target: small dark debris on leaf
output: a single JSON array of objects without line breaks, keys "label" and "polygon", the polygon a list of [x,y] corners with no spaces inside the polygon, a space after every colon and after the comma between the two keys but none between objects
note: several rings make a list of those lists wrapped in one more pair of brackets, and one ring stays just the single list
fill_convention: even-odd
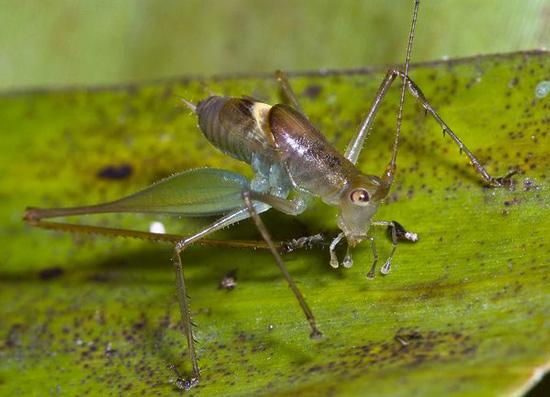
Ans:
[{"label": "small dark debris on leaf", "polygon": [[397,341],[404,347],[408,346],[409,342],[404,339],[401,336],[397,335],[393,338]]},{"label": "small dark debris on leaf", "polygon": [[63,275],[64,271],[62,268],[58,267],[49,267],[51,268],[46,268],[41,270],[38,275],[40,279],[45,281],[47,280],[51,280],[59,277]]},{"label": "small dark debris on leaf", "polygon": [[111,341],[110,343],[109,341],[105,349],[105,353],[107,356],[111,356],[116,354],[117,352],[117,350],[113,348]]},{"label": "small dark debris on leaf", "polygon": [[106,166],[99,170],[97,174],[98,179],[99,178],[113,180],[117,180],[124,179],[128,178],[133,172],[133,168],[130,164],[124,163],[119,165],[112,165]]},{"label": "small dark debris on leaf", "polygon": [[315,99],[321,94],[322,90],[322,86],[313,84],[315,85],[310,85],[305,88],[303,92],[303,95],[311,99]]},{"label": "small dark debris on leaf", "polygon": [[504,201],[504,206],[509,207],[513,205],[521,204],[520,203],[521,201],[517,198],[515,198],[511,200]]},{"label": "small dark debris on leaf", "polygon": [[110,274],[108,273],[96,273],[92,275],[87,279],[90,281],[101,283],[109,282],[112,278]]},{"label": "small dark debris on leaf", "polygon": [[424,339],[421,333],[417,331],[406,331],[401,329],[394,335],[394,340],[401,344],[402,347],[407,347],[412,341]]},{"label": "small dark debris on leaf", "polygon": [[236,272],[237,274],[237,269],[232,269],[224,275],[218,286],[218,289],[224,289],[228,291],[232,290],[236,287],[237,283]]}]

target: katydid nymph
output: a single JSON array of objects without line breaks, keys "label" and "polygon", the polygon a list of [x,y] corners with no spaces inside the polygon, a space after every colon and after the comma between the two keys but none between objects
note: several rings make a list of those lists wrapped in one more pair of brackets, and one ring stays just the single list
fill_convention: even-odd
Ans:
[{"label": "katydid nymph", "polygon": [[[204,242],[225,246],[252,247],[262,246],[269,250],[299,303],[309,324],[312,337],[321,337],[314,315],[288,272],[280,254],[280,250],[259,215],[272,208],[285,214],[296,215],[306,211],[312,198],[319,197],[325,204],[339,208],[337,225],[341,231],[329,244],[330,267],[351,267],[353,263],[351,248],[362,242],[370,243],[374,257],[367,278],[374,277],[378,258],[374,239],[369,233],[370,226],[381,226],[389,229],[393,248],[380,271],[384,274],[389,273],[398,241],[402,239],[416,241],[416,234],[406,231],[398,222],[373,220],[379,205],[389,194],[397,167],[397,159],[404,100],[407,90],[435,120],[466,156],[487,184],[493,186],[503,186],[508,178],[493,178],[438,114],[415,83],[408,76],[412,45],[419,4],[418,0],[415,4],[408,43],[404,70],[390,69],[386,75],[363,122],[343,154],[339,153],[305,116],[289,81],[284,73],[276,72],[276,78],[289,103],[271,105],[249,98],[211,96],[196,103],[184,100],[186,106],[197,116],[200,129],[207,140],[224,153],[249,164],[256,175],[250,180],[232,171],[212,168],[193,169],[172,176],[134,194],[112,202],[80,207],[49,209],[28,208],[24,219],[32,226],[75,232],[91,232],[108,235],[176,241],[173,258],[176,273],[177,293],[192,371],[188,379],[180,382],[182,388],[190,388],[199,381],[200,373],[195,348],[194,333],[181,253],[192,244]],[[116,212],[167,214],[192,217],[203,216],[219,216],[218,220],[194,235],[180,239],[168,235],[44,221],[43,219],[74,215]],[[356,165],[360,154],[381,103],[393,82],[398,78],[403,80],[394,142],[390,161],[381,176],[363,174]],[[248,218],[252,219],[265,243],[205,240],[210,234]],[[347,241],[347,250],[343,258],[339,259],[336,253],[337,244]]]}]

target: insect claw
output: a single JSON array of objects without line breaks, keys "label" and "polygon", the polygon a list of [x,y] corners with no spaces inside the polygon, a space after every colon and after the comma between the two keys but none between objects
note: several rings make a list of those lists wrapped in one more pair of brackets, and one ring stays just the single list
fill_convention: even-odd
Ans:
[{"label": "insect claw", "polygon": [[320,332],[317,328],[313,328],[313,329],[310,335],[310,339],[318,339],[322,338],[323,335],[321,331]]},{"label": "insect claw", "polygon": [[344,258],[342,264],[345,268],[351,268],[353,264],[353,260],[350,254],[347,254]]},{"label": "insect claw", "polygon": [[189,379],[184,379],[184,378],[180,372],[174,364],[170,364],[169,366],[168,364],[168,369],[172,370],[175,374],[176,375],[176,379],[174,383],[177,389],[186,391],[190,390],[193,386],[197,385],[199,381],[197,377],[193,377],[188,380]]},{"label": "insect claw", "polygon": [[337,269],[339,267],[339,263],[337,259],[334,259],[333,261],[332,257],[330,261],[330,266],[335,269]]},{"label": "insect claw", "polygon": [[514,184],[514,181],[510,178],[521,170],[516,169],[513,169],[510,171],[505,175],[503,177],[491,178],[490,182],[491,186],[496,187],[501,187],[506,186],[504,187],[512,188]]},{"label": "insect claw", "polygon": [[178,378],[175,383],[176,386],[179,390],[183,390],[188,391],[193,387],[199,383],[198,378],[193,377],[189,379]]},{"label": "insect claw", "polygon": [[389,274],[389,273],[391,269],[391,258],[389,258],[386,262],[381,268],[380,270],[381,274],[385,275]]},{"label": "insect claw", "polygon": [[371,268],[367,274],[367,279],[371,280],[375,278],[375,263],[372,264]]}]

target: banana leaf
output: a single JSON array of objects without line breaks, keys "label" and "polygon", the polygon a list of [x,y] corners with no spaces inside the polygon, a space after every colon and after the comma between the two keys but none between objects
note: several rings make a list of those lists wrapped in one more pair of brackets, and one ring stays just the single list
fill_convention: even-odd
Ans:
[{"label": "banana leaf", "polygon": [[[377,213],[377,220],[396,220],[419,235],[418,243],[398,245],[391,274],[366,280],[372,258],[369,243],[356,247],[352,269],[331,269],[327,248],[302,249],[283,255],[289,269],[312,309],[324,337],[311,341],[303,314],[267,251],[204,247],[190,248],[183,257],[196,330],[202,379],[189,395],[434,396],[522,395],[548,371],[550,354],[549,312],[550,218],[550,96],[545,88],[550,76],[550,54],[542,50],[417,64],[410,73],[441,116],[495,177],[517,168],[513,186],[498,189],[485,186],[464,156],[410,95],[406,99],[397,177],[390,196]],[[176,96],[196,102],[212,93],[236,96],[245,94],[273,104],[282,100],[271,75],[178,79],[135,85],[5,93],[0,96],[0,175],[0,231],[2,238],[0,265],[0,395],[172,394],[178,390],[172,364],[181,372],[189,371],[175,293],[170,244],[51,232],[32,228],[21,220],[26,206],[53,207],[94,204],[124,197],[176,172],[199,167],[224,168],[251,177],[249,167],[218,152],[200,135],[195,118]],[[291,80],[307,116],[342,152],[370,106],[385,70],[358,70],[291,74]],[[323,232],[327,239],[337,234],[335,210],[316,201],[305,214],[294,218],[270,210],[263,219],[278,242]],[[363,171],[380,176],[390,158],[400,86],[395,84],[383,104],[358,165]],[[187,235],[212,220],[117,214],[71,218],[71,222],[145,230],[154,222],[162,222],[168,233]],[[215,235],[220,239],[260,239],[251,222],[244,222]],[[392,246],[383,229],[374,233],[381,259],[388,255]],[[228,271],[237,276],[233,291],[218,287]]]}]

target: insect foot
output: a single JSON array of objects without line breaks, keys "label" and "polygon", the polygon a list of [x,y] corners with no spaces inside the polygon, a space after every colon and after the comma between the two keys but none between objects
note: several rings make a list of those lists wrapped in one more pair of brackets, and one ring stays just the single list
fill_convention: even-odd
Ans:
[{"label": "insect foot", "polygon": [[186,379],[178,378],[175,383],[176,387],[180,390],[183,390],[187,391],[199,383],[199,380],[196,378],[192,378],[188,380]]},{"label": "insect foot", "polygon": [[348,252],[344,258],[342,264],[345,268],[351,268],[353,264],[353,260],[350,253]]},{"label": "insect foot", "polygon": [[316,328],[314,328],[310,334],[310,339],[321,339],[323,335],[321,331]]},{"label": "insect foot", "polygon": [[174,364],[170,364],[169,366],[168,364],[168,369],[172,370],[175,374],[176,375],[176,379],[174,382],[175,387],[179,390],[186,391],[190,390],[192,387],[196,386],[199,382],[199,381],[198,377],[192,377],[189,379],[185,379],[177,368]]},{"label": "insect foot", "polygon": [[492,178],[489,182],[491,187],[503,187],[511,189],[514,187],[514,182],[512,178],[511,177],[519,172],[519,170],[515,169],[511,169],[506,175],[502,177]]}]

